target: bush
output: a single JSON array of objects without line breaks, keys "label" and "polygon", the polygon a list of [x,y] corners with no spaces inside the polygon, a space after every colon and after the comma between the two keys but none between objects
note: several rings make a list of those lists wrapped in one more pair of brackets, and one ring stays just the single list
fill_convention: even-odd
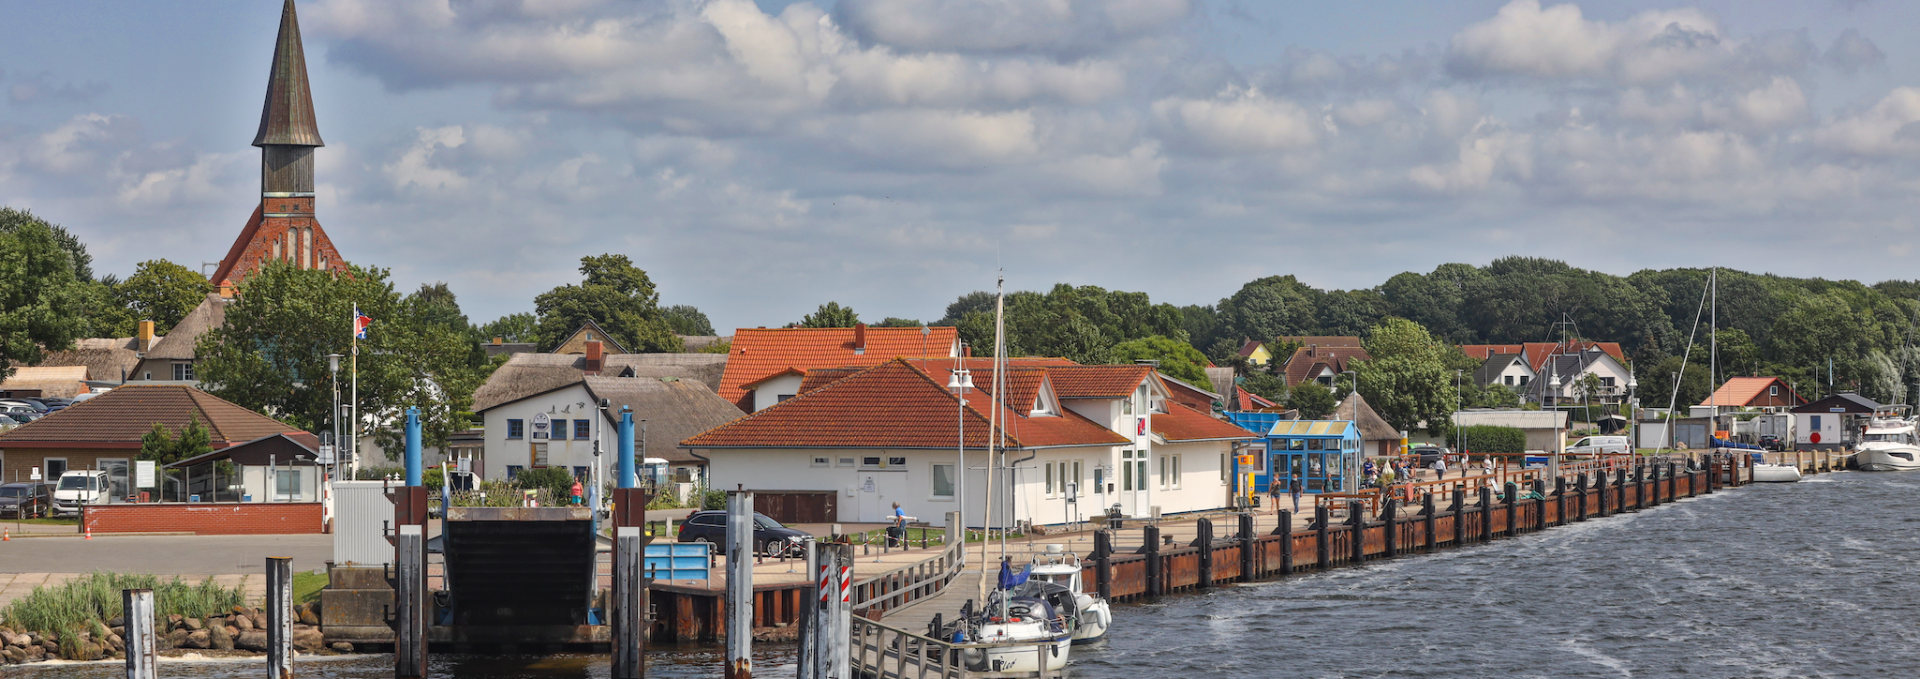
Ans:
[{"label": "bush", "polygon": [[1526,449],[1526,435],[1520,428],[1486,425],[1460,427],[1459,434],[1463,451],[1481,454],[1523,454]]},{"label": "bush", "polygon": [[547,489],[552,499],[557,502],[564,498],[571,498],[571,488],[576,478],[567,470],[559,467],[547,467],[522,471],[514,481],[521,489]]},{"label": "bush", "polygon": [[703,510],[722,510],[726,509],[727,496],[725,491],[715,490],[708,490],[702,493],[701,505]]}]

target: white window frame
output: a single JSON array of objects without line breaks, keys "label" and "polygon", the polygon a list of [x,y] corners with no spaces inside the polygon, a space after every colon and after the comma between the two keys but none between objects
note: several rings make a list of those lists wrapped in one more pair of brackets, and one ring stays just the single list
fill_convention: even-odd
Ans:
[{"label": "white window frame", "polygon": [[831,467],[831,458],[827,456],[812,456],[810,464],[811,467]]},{"label": "white window frame", "polygon": [[1084,494],[1084,489],[1085,485],[1083,482],[1084,461],[1077,459],[1072,461],[1072,474],[1071,479],[1073,483],[1072,487],[1074,491],[1073,495],[1076,499]]},{"label": "white window frame", "polygon": [[1053,498],[1057,497],[1056,489],[1055,468],[1055,463],[1050,461],[1042,464],[1044,469],[1043,474],[1044,478],[1043,495],[1046,498]]},{"label": "white window frame", "polygon": [[837,467],[852,467],[856,466],[856,457],[838,457],[836,464]]},{"label": "white window frame", "polygon": [[[955,463],[931,463],[929,477],[930,489],[929,501],[954,501],[957,493],[956,489],[958,480],[956,474]],[[937,481],[940,468],[948,468],[949,493],[945,495],[939,495]]]}]

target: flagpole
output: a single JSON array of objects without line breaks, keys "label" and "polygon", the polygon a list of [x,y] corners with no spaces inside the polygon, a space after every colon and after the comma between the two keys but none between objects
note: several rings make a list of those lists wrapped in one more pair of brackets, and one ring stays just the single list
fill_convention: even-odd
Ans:
[{"label": "flagpole", "polygon": [[349,461],[350,477],[356,479],[358,470],[357,447],[358,420],[357,413],[358,400],[357,395],[357,365],[359,329],[359,314],[356,303],[354,307],[354,314],[350,324],[352,330],[351,367],[352,394],[349,405],[348,411],[353,414],[352,420],[349,424]]}]

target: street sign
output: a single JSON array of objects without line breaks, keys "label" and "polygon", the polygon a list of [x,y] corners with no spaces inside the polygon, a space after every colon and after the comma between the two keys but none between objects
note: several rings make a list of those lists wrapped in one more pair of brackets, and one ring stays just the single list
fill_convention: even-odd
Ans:
[{"label": "street sign", "polygon": [[37,481],[42,480],[42,475],[39,467],[32,467],[30,473],[30,480]]},{"label": "street sign", "polygon": [[333,463],[334,451],[334,444],[326,443],[319,446],[317,462],[322,465],[329,465]]},{"label": "street sign", "polygon": [[533,439],[549,439],[550,417],[544,413],[536,413],[533,419]]},{"label": "street sign", "polygon": [[136,488],[154,488],[156,484],[156,461],[135,461]]},{"label": "street sign", "polygon": [[710,580],[709,543],[675,543],[646,544],[643,549],[643,573],[649,578],[671,580]]}]

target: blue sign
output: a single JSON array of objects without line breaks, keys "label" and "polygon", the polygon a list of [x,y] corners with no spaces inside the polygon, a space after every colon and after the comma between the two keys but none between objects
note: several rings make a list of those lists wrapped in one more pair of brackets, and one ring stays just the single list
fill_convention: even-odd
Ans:
[{"label": "blue sign", "polygon": [[710,580],[710,543],[676,543],[670,542],[645,545],[643,555],[643,573],[645,577],[666,580]]}]

